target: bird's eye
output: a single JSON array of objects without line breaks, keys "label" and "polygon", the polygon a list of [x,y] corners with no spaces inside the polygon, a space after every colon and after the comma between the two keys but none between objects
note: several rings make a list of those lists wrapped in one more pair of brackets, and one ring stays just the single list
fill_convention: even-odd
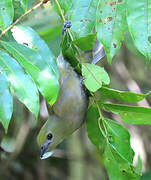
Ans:
[{"label": "bird's eye", "polygon": [[53,136],[52,133],[50,133],[47,135],[47,139],[50,140],[51,140]]},{"label": "bird's eye", "polygon": [[42,150],[45,148],[42,146],[41,149]]}]

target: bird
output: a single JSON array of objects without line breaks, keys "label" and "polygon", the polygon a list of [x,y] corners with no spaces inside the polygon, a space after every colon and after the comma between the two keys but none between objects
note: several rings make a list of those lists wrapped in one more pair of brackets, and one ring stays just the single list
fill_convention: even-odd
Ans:
[{"label": "bird", "polygon": [[[84,121],[88,104],[88,97],[85,89],[83,83],[83,79],[64,58],[62,54],[57,58],[57,64],[59,71],[60,77],[59,81],[60,89],[58,97],[55,103],[52,108],[48,107],[49,115],[48,119],[43,126],[38,134],[37,141],[40,146],[40,158],[45,159],[51,156],[55,147],[63,141],[66,137],[70,135],[80,127]],[[87,62],[91,61],[92,64],[96,64],[97,62],[105,56],[104,46],[96,39],[93,49],[89,51],[85,51],[83,55],[82,55]],[[70,21],[65,21],[62,30],[62,37],[66,31],[66,29],[71,27],[72,25]]]},{"label": "bird", "polygon": [[83,84],[82,79],[74,70],[68,62],[64,59],[62,55],[60,55],[57,59],[57,63],[60,75],[59,83],[60,85],[60,89],[58,97],[55,103],[49,111],[50,115],[48,119],[41,129],[37,139],[38,143],[41,147],[40,148],[40,158],[43,159],[47,158],[48,154],[51,155],[51,151],[67,137],[80,127],[84,120],[88,104],[88,98],[85,91]]}]

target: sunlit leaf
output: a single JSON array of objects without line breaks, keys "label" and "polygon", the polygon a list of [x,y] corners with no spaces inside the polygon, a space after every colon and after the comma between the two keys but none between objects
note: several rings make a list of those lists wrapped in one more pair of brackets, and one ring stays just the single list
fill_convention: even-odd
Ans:
[{"label": "sunlit leaf", "polygon": [[16,26],[12,29],[13,35],[13,36],[18,43],[27,45],[30,48],[38,52],[42,57],[44,62],[48,64],[47,65],[54,73],[57,78],[59,78],[59,74],[57,66],[55,57],[53,55],[47,45],[39,36],[33,29],[27,26]]},{"label": "sunlit leaf", "polygon": [[58,80],[54,73],[53,72],[49,67],[45,61],[44,62],[42,56],[40,56],[38,52],[27,47],[22,45],[15,42],[7,42],[1,41],[1,43],[6,50],[16,58],[16,59],[25,69],[31,76],[36,83],[40,91],[49,104],[52,105],[56,100],[58,93],[59,89],[59,85]]},{"label": "sunlit leaf", "polygon": [[101,89],[102,83],[107,84],[111,83],[110,82],[110,79],[107,73],[104,69],[104,68],[101,67],[93,64],[83,63],[82,66],[82,74],[85,79],[84,78],[84,83],[85,85],[88,89],[89,90],[93,92],[97,91],[100,87]]},{"label": "sunlit leaf", "polygon": [[[50,105],[52,105],[56,100],[59,90],[59,84],[58,82],[59,74],[55,58],[54,57],[46,44],[38,35],[33,29],[27,26],[15,26],[12,31],[14,37],[17,42],[25,45],[29,47],[27,47],[23,46],[16,43],[9,44],[2,42],[3,46],[17,59],[33,78],[35,82],[36,82],[38,86],[40,91]],[[29,65],[30,62],[30,67]]]},{"label": "sunlit leaf", "polygon": [[13,101],[12,96],[10,92],[10,85],[4,73],[0,73],[0,120],[4,127],[5,128],[5,132],[7,132],[10,121],[12,115],[13,107]]},{"label": "sunlit leaf", "polygon": [[0,71],[1,71],[5,72],[8,80],[10,81],[11,85],[13,88],[16,95],[21,102],[26,105],[29,110],[33,113],[36,118],[38,117],[39,109],[39,96],[38,91],[35,84],[30,76],[26,74],[19,64],[11,57],[6,53],[4,51],[0,50]]},{"label": "sunlit leaf", "polygon": [[[23,26],[29,26],[34,29],[47,44],[50,49],[50,50],[55,57],[57,57],[60,53],[60,37],[62,25],[62,22],[59,16],[56,15],[56,11],[55,13],[52,9],[51,14],[49,8],[39,8],[41,9],[36,9],[36,11],[34,11],[30,14],[28,15],[28,19],[25,19],[22,23]],[[49,7],[49,3],[48,1],[48,5]],[[37,15],[38,13],[38,17],[37,19]]]}]

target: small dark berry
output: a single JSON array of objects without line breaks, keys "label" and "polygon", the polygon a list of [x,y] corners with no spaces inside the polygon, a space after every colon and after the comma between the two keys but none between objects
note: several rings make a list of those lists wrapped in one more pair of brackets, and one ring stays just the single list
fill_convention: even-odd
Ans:
[{"label": "small dark berry", "polygon": [[51,140],[53,136],[52,133],[50,133],[47,135],[47,139],[50,140]]}]

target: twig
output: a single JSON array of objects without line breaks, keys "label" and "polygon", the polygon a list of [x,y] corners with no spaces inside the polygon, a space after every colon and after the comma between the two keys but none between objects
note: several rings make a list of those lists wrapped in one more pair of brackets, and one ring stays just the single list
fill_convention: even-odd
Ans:
[{"label": "twig", "polygon": [[39,3],[30,9],[22,15],[13,23],[3,31],[2,32],[0,35],[0,38],[7,32],[14,27],[17,23],[21,21],[23,17],[24,17],[30,13],[34,10],[35,10],[44,4],[48,2],[48,0],[43,0],[43,1]]}]

